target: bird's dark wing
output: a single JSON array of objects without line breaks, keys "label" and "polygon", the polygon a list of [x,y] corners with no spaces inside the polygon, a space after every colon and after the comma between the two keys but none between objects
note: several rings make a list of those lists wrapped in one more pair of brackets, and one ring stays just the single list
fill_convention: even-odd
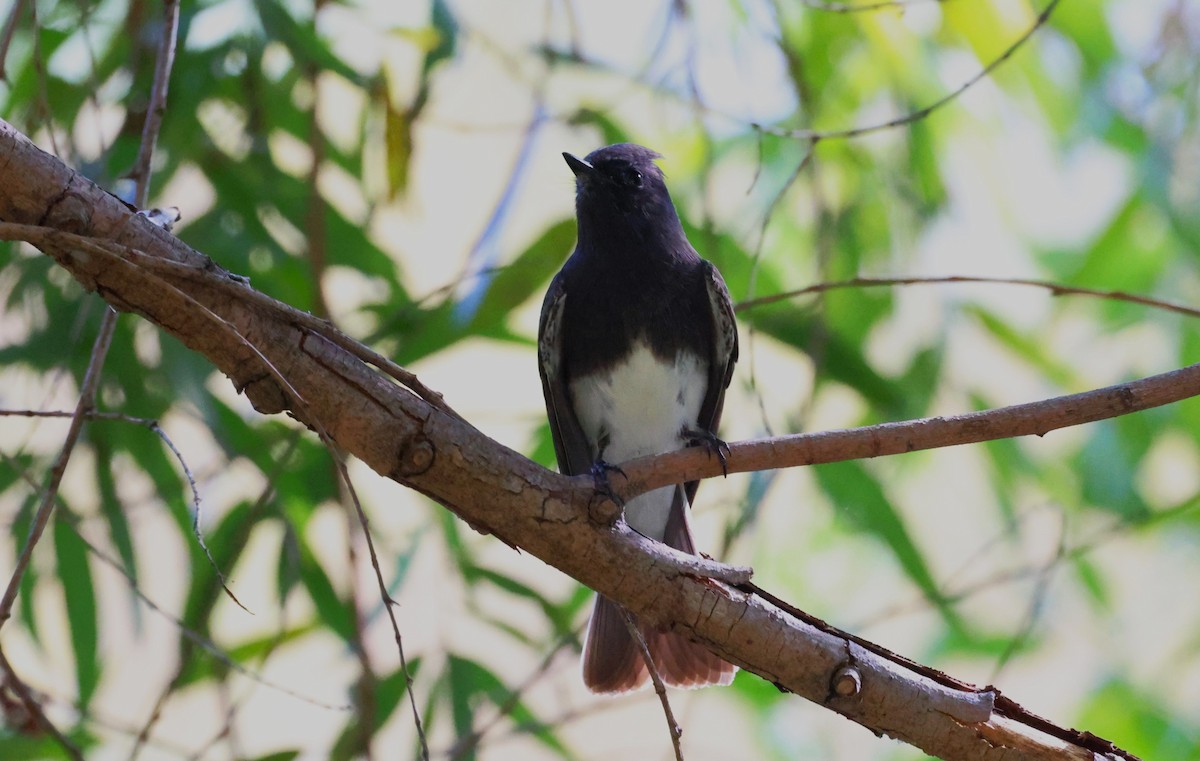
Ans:
[{"label": "bird's dark wing", "polygon": [[562,341],[563,314],[567,296],[564,280],[561,273],[552,282],[544,301],[539,322],[538,356],[539,369],[552,437],[560,471],[571,476],[589,472],[594,457],[572,406],[563,365],[564,355]]},{"label": "bird's dark wing", "polygon": [[[697,422],[701,428],[715,434],[720,421],[726,389],[730,383],[734,366],[738,357],[738,338],[733,306],[727,287],[719,271],[709,261],[702,261],[703,279],[712,320],[712,345],[706,391]],[[693,501],[699,482],[694,480],[685,486],[689,504]]]}]

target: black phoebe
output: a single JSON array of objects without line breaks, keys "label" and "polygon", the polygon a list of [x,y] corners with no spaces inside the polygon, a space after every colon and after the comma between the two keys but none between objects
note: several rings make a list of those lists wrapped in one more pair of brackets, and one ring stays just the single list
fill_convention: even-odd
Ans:
[{"label": "black phoebe", "polygon": [[[550,285],[542,310],[539,331],[539,369],[559,467],[564,474],[604,474],[608,464],[675,450],[691,444],[705,444],[719,453],[724,444],[714,436],[739,347],[732,306],[724,281],[714,266],[700,257],[687,240],[655,159],[660,155],[635,144],[617,144],[598,149],[582,160],[570,154],[562,154],[576,177],[577,247]],[[594,693],[633,691],[647,682],[648,670],[615,602],[597,596],[583,651],[583,680]],[[626,503],[626,522],[638,532],[685,552],[696,553],[687,514],[699,481],[653,490]],[[667,684],[687,688],[730,683],[736,668],[680,635],[641,627],[658,672]]]}]

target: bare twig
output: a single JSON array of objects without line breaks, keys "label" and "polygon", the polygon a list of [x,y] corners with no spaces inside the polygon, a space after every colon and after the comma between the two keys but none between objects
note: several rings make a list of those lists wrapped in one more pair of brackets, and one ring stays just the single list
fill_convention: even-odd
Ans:
[{"label": "bare twig", "polygon": [[[170,450],[182,469],[192,495],[193,511],[192,529],[194,537],[218,576],[224,590],[231,600],[246,612],[250,613],[228,586],[226,579],[217,566],[201,530],[202,504],[196,480],[182,453],[165,431],[156,420],[129,416],[121,413],[105,412],[90,410],[83,413],[83,417],[88,420],[120,421],[143,426],[155,433]],[[17,410],[0,410],[0,416],[12,416],[54,418],[71,417],[74,413],[63,411]]]},{"label": "bare twig", "polygon": [[[130,174],[136,184],[134,205],[139,208],[145,207],[148,201],[152,160],[165,110],[177,42],[179,18],[179,0],[163,0],[163,28],[156,57],[154,78],[138,154]],[[250,612],[230,589],[225,575],[217,565],[204,539],[202,528],[202,503],[194,480],[181,454],[170,440],[157,429],[160,435],[182,464],[193,495],[193,534],[227,595],[246,612]]]},{"label": "bare twig", "polygon": [[[320,127],[318,112],[321,106],[320,72],[316,63],[310,60],[305,66],[305,75],[312,93],[312,100],[308,112],[308,146],[311,157],[307,183],[307,206],[304,218],[306,247],[305,252],[311,273],[313,293],[313,313],[321,319],[329,319],[331,315],[324,293],[324,283],[327,266],[327,230],[326,222],[327,206],[320,189],[320,174],[326,156],[324,135]],[[317,0],[314,16],[319,14],[323,0]]]},{"label": "bare twig", "polygon": [[39,702],[28,687],[16,673],[2,648],[0,648],[0,669],[4,672],[6,684],[16,693],[22,704],[39,726],[51,735],[69,757],[78,761],[83,761],[83,756],[81,750],[71,739],[67,737],[50,721],[43,711]]},{"label": "bare twig", "polygon": [[[157,421],[147,418],[140,418],[127,415],[122,413],[91,410],[83,414],[87,420],[117,421],[125,422],[149,428],[157,425]],[[76,413],[72,411],[58,410],[54,411],[25,409],[19,410],[8,410],[0,409],[0,417],[7,416],[41,418],[72,418]]]},{"label": "bare twig", "polygon": [[560,638],[533,671],[523,682],[510,692],[503,703],[497,707],[496,714],[486,722],[473,729],[471,733],[458,741],[444,753],[447,757],[453,761],[472,755],[480,745],[485,736],[497,726],[520,705],[521,696],[547,673],[556,656],[571,643],[578,641],[578,630]]},{"label": "bare twig", "polygon": [[130,173],[136,184],[134,205],[141,209],[147,203],[152,160],[165,111],[170,76],[173,66],[178,32],[179,10],[179,0],[163,0],[163,30],[156,59],[154,78],[137,158]]},{"label": "bare twig", "polygon": [[900,277],[894,278],[872,277],[862,277],[846,280],[820,283],[797,290],[750,299],[736,304],[734,310],[740,312],[805,295],[815,294],[837,289],[957,283],[977,283],[1014,285],[1035,287],[1050,291],[1052,296],[1077,295],[1139,304],[1192,317],[1200,317],[1200,310],[1192,307],[1117,290],[1106,290],[1072,286],[1040,279],[978,276],[937,276],[933,277]]},{"label": "bare twig", "polygon": [[[25,542],[0,603],[0,628],[10,618],[12,608],[20,588],[21,581],[30,564],[33,552],[51,517],[60,485],[70,458],[77,443],[87,414],[94,406],[101,371],[116,325],[116,312],[110,307],[106,307],[83,381],[77,406],[58,457],[52,467],[38,507]],[[78,748],[59,732],[39,710],[35,713],[40,723],[47,727],[66,752],[77,758],[83,759]],[[15,688],[28,708],[33,704],[27,691],[6,658],[0,652],[0,664],[8,674]]]},{"label": "bare twig", "polygon": [[202,504],[199,492],[194,478],[184,459],[182,454],[157,423],[150,425],[151,430],[158,434],[173,453],[183,469],[192,494],[193,502],[192,529],[193,535],[227,596],[240,608],[247,613],[253,614],[238,598],[230,588],[226,577],[216,562],[204,538],[202,526]]},{"label": "bare twig", "polygon": [[[0,35],[0,81],[7,81],[7,57],[19,18],[24,11],[29,0],[17,0],[13,4]],[[35,27],[32,33],[36,35],[40,31]]]},{"label": "bare twig", "polygon": [[654,686],[655,692],[662,706],[674,752],[676,761],[684,761],[681,745],[682,729],[675,718],[668,699],[666,688],[662,680],[644,637],[633,617],[626,609],[619,607],[627,629],[637,646],[647,667],[648,672]]},{"label": "bare twig", "polygon": [[77,442],[88,413],[94,405],[102,365],[112,338],[116,322],[116,312],[107,307],[92,353],[91,359],[85,374],[78,403],[60,453],[52,468],[24,545],[3,596],[0,600],[0,628],[11,616],[11,611],[20,587],[21,581],[30,563],[33,551],[50,519],[57,494],[69,460]]},{"label": "bare twig", "polygon": [[[805,154],[785,182],[771,200],[763,217],[754,251],[751,258],[752,262],[748,283],[747,292],[754,293],[768,227],[782,200],[803,172],[810,164],[813,158],[818,140],[814,139],[810,142]],[[762,161],[760,152],[759,168]],[[756,167],[756,179],[759,171]]]},{"label": "bare twig", "polygon": [[344,462],[341,458],[336,456],[338,451],[336,444],[320,424],[315,425],[320,437],[335,458],[336,467],[351,499],[363,531],[371,563],[379,588],[379,593],[391,625],[400,661],[401,668],[405,675],[406,689],[418,738],[422,760],[429,761],[430,757],[427,740],[413,690],[413,681],[403,647],[403,640],[394,610],[397,604],[388,591],[379,561],[369,529],[369,521],[353,486]]},{"label": "bare twig", "polygon": [[815,10],[840,14],[846,14],[877,11],[887,8],[894,8],[901,9],[919,4],[923,2],[932,2],[943,3],[949,0],[881,0],[860,4],[833,2],[822,2],[818,0],[801,0],[800,5]]},{"label": "bare twig", "polygon": [[870,125],[839,130],[823,131],[807,129],[784,129],[756,123],[750,125],[753,129],[782,137],[805,139],[845,139],[857,137],[917,122],[955,100],[979,82],[987,77],[1012,56],[1047,22],[1060,0],[1051,0],[1027,31],[1015,40],[1004,52],[955,90],[930,104],[914,111],[884,122]]}]

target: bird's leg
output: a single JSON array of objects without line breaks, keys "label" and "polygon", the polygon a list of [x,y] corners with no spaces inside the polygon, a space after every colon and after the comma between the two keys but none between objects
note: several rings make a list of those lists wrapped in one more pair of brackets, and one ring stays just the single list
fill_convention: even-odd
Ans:
[{"label": "bird's leg", "polygon": [[729,445],[713,432],[703,429],[684,427],[682,431],[683,436],[691,446],[702,446],[706,448],[710,455],[715,455],[721,464],[723,475],[728,477],[728,469],[727,458],[730,453]]},{"label": "bird's leg", "polygon": [[626,474],[619,466],[613,465],[602,459],[598,459],[591,465],[590,472],[594,481],[594,487],[596,492],[606,497],[619,506],[624,509],[624,500],[613,490],[609,478],[609,472],[616,472],[627,478]]}]

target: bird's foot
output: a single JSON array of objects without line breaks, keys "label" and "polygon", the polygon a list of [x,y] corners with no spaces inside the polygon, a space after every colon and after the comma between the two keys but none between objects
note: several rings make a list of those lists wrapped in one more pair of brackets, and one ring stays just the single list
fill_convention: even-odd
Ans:
[{"label": "bird's foot", "polygon": [[727,459],[731,451],[728,444],[710,431],[701,429],[685,428],[682,433],[692,446],[704,446],[709,453],[717,457],[721,465],[723,476],[728,477],[728,466]]},{"label": "bird's foot", "polygon": [[594,483],[595,491],[607,498],[620,507],[624,508],[624,500],[613,490],[609,477],[609,473],[614,472],[619,473],[623,477],[628,477],[620,467],[599,459],[592,464],[590,470]]}]

